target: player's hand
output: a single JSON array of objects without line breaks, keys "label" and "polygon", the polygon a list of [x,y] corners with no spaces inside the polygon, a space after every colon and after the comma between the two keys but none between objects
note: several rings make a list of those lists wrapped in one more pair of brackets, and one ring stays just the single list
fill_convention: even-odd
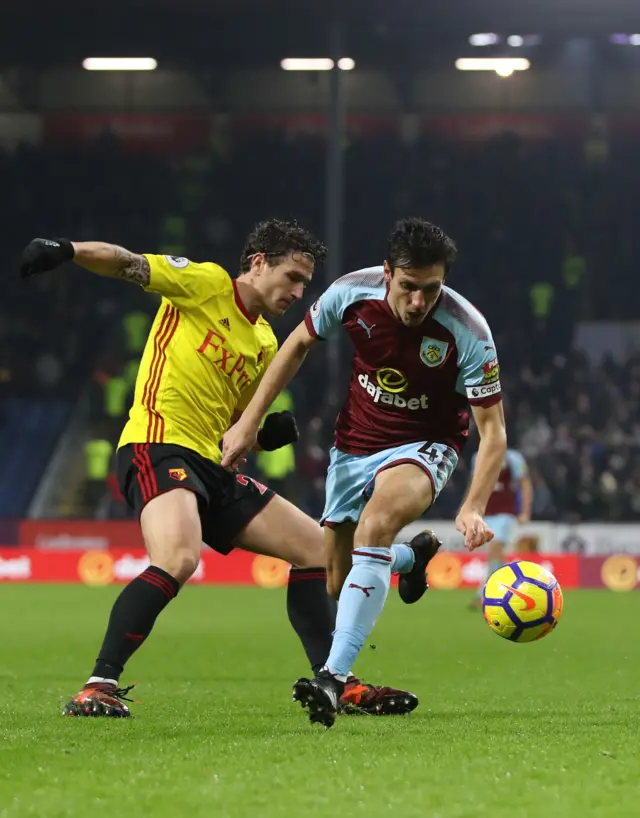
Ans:
[{"label": "player's hand", "polygon": [[27,245],[22,254],[20,269],[20,275],[22,279],[41,273],[52,270],[64,263],[73,259],[75,254],[75,250],[71,241],[63,238],[51,240],[52,239],[35,238]]},{"label": "player's hand", "polygon": [[258,429],[244,425],[241,420],[229,428],[223,437],[222,444],[222,459],[221,463],[222,467],[230,471],[236,471],[246,460],[247,455],[256,444],[257,439]]},{"label": "player's hand", "polygon": [[482,516],[476,511],[472,509],[466,509],[462,507],[455,520],[456,529],[465,536],[465,546],[470,552],[491,541],[494,537],[494,533],[487,525]]},{"label": "player's hand", "polygon": [[529,523],[531,520],[530,516],[522,513],[520,514],[519,514],[517,518],[519,523],[522,524]]}]

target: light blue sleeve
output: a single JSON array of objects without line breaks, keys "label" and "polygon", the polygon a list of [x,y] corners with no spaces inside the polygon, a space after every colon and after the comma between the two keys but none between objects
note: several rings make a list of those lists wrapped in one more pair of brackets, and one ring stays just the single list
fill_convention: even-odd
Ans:
[{"label": "light blue sleeve", "polygon": [[454,336],[458,352],[458,362],[459,374],[456,385],[456,391],[466,396],[471,405],[490,406],[501,401],[500,367],[491,331],[483,315],[469,302],[457,293],[445,287],[442,302],[435,315],[436,320],[451,331]]},{"label": "light blue sleeve", "polygon": [[499,402],[501,396],[500,369],[496,351],[490,333],[487,342],[467,338],[467,343],[463,345],[460,361],[460,373],[457,388],[460,393],[465,394],[471,405],[482,405]]},{"label": "light blue sleeve", "polygon": [[384,299],[386,292],[384,285],[384,271],[382,267],[376,267],[360,270],[346,275],[336,280],[310,308],[305,317],[305,323],[310,334],[321,339],[326,339],[337,329],[341,326],[344,313],[349,306],[358,301],[369,299]]},{"label": "light blue sleeve", "polygon": [[348,305],[347,298],[349,292],[347,288],[341,287],[335,281],[310,308],[305,318],[306,325],[311,334],[322,339],[326,339],[341,325],[343,313]]},{"label": "light blue sleeve", "polygon": [[481,339],[464,327],[459,333],[457,340],[459,348],[459,362],[460,372],[458,386],[458,391],[464,392],[471,403],[500,393],[500,369],[496,351],[491,333],[487,324],[486,331]]},{"label": "light blue sleeve", "polygon": [[522,454],[517,451],[509,449],[507,452],[506,457],[512,474],[515,481],[519,482],[528,475],[528,468],[525,460]]}]

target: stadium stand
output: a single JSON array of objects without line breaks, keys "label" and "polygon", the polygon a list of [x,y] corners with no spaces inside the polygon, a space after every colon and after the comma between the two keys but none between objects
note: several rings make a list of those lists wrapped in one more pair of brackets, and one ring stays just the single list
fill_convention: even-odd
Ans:
[{"label": "stadium stand", "polygon": [[[640,185],[636,164],[626,162],[634,146],[623,141],[613,142],[609,155],[595,159],[583,144],[569,138],[527,142],[508,134],[469,146],[451,141],[420,138],[409,148],[395,135],[373,135],[352,140],[347,153],[346,270],[380,262],[386,234],[395,217],[414,212],[443,225],[457,239],[461,256],[449,282],[482,310],[492,326],[501,360],[511,439],[528,456],[536,489],[535,517],[556,520],[635,520],[640,512],[640,358],[631,350],[625,359],[591,360],[571,347],[578,321],[632,318],[633,305],[625,295],[633,281],[640,237],[632,224],[633,202]],[[243,235],[253,222],[268,215],[294,216],[322,234],[324,140],[311,134],[293,139],[248,132],[231,139],[225,150],[179,161],[122,152],[115,138],[106,137],[84,152],[22,146],[13,154],[0,154],[0,183],[15,205],[7,215],[15,253],[35,234],[113,241],[139,251],[156,251],[218,261],[234,273]],[[29,438],[31,471],[12,474],[0,514],[23,513],[72,406],[83,393],[91,394],[84,439],[116,442],[137,363],[132,336],[142,333],[158,302],[132,288],[71,269],[22,284],[13,269],[5,270],[6,294],[1,306],[0,421],[6,462],[24,462],[24,439]],[[324,354],[316,351],[291,391],[303,434],[295,457],[305,485],[294,499],[315,516],[321,512],[326,451],[331,439],[331,420],[304,386],[324,377]],[[125,515],[111,483],[87,477],[89,485],[75,487],[65,513],[106,516]],[[439,500],[438,516],[453,515],[469,476],[464,463]],[[303,318],[299,307],[274,326],[281,339]],[[320,272],[309,294],[309,303],[325,284]],[[615,286],[602,286],[601,277],[615,273]],[[238,195],[250,182],[255,196]],[[615,269],[611,271],[611,247],[616,247]]]}]

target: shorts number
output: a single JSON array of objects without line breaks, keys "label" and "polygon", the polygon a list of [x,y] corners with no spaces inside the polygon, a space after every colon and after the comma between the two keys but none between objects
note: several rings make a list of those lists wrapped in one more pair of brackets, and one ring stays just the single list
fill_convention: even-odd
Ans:
[{"label": "shorts number", "polygon": [[242,474],[237,474],[236,476],[237,482],[244,486],[248,486],[250,481],[256,486],[262,496],[267,490],[266,486],[253,479]]},{"label": "shorts number", "polygon": [[423,460],[431,465],[436,463],[438,460],[442,459],[442,453],[431,443],[425,443],[418,451]]}]

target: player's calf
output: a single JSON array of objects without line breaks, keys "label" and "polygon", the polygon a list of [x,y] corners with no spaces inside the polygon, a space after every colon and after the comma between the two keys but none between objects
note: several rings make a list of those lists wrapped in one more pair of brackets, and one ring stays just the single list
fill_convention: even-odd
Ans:
[{"label": "player's calf", "polygon": [[200,547],[197,551],[187,547],[177,547],[175,551],[163,558],[152,558],[152,563],[158,567],[162,568],[165,572],[176,579],[180,586],[184,585],[193,575],[197,570],[200,560]]},{"label": "player's calf", "polygon": [[353,566],[346,580],[340,596],[333,640],[325,668],[340,681],[345,682],[356,659],[384,606],[387,597],[391,579],[390,569],[392,558],[390,549],[377,547],[364,547],[353,550]]},{"label": "player's calf", "polygon": [[100,715],[124,717],[129,715],[128,708],[122,702],[127,690],[118,688],[118,680],[127,661],[148,637],[158,616],[177,595],[181,586],[197,567],[202,537],[196,499],[192,492],[182,489],[176,489],[160,495],[149,501],[143,510],[141,520],[146,545],[152,564],[122,589],[112,608],[105,636],[92,673],[86,685],[67,705],[64,711],[66,715]]},{"label": "player's calf", "polygon": [[287,609],[290,621],[301,642],[314,673],[323,666],[331,646],[331,635],[335,627],[336,605],[326,594],[326,563],[324,539],[321,527],[313,520],[283,498],[276,495],[249,522],[234,542],[236,546],[257,553],[281,559],[291,564],[287,594]]}]

